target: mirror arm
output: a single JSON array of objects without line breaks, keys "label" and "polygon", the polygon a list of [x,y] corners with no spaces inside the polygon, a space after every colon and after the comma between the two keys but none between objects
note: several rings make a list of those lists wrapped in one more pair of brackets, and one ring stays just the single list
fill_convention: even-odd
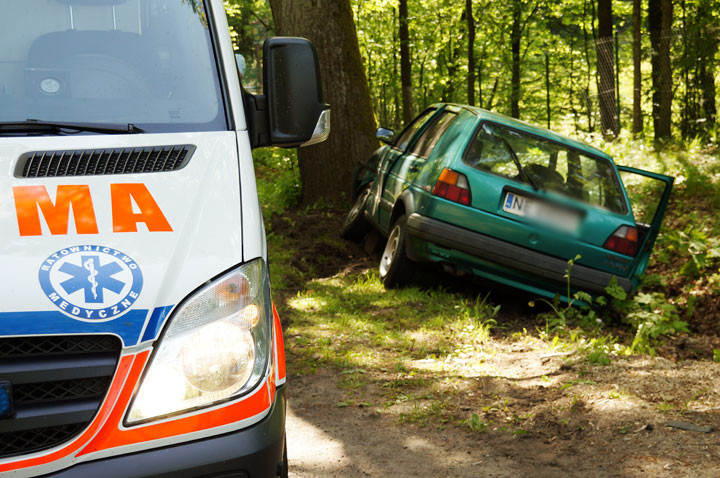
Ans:
[{"label": "mirror arm", "polygon": [[264,95],[252,95],[243,89],[243,99],[248,126],[248,132],[252,149],[268,146],[271,144],[269,130],[269,120],[267,102],[267,97]]}]

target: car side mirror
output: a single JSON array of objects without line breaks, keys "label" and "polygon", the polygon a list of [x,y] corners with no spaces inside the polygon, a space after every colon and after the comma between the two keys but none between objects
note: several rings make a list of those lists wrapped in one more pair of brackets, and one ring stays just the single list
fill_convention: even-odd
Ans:
[{"label": "car side mirror", "polygon": [[322,88],[319,65],[315,48],[309,41],[303,38],[287,37],[277,37],[266,40],[263,47],[264,57],[264,91],[267,101],[268,133],[270,145],[284,147],[306,146],[324,141],[328,137],[330,130],[330,107],[323,102]]},{"label": "car side mirror", "polygon": [[394,143],[395,137],[395,132],[390,129],[379,127],[376,133],[376,138],[382,142],[390,145]]}]

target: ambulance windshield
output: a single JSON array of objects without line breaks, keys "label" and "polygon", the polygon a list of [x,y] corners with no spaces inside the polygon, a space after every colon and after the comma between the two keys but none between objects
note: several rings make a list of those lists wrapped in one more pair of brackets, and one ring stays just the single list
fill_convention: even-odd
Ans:
[{"label": "ambulance windshield", "polygon": [[227,126],[204,0],[23,0],[3,3],[3,11],[0,17],[0,122],[17,122],[29,119],[57,122],[132,124],[149,132],[227,130]]}]

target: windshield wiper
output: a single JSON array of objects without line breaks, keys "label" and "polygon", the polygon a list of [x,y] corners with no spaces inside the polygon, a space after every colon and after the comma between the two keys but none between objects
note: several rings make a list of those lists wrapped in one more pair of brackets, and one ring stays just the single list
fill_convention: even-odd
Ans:
[{"label": "windshield wiper", "polygon": [[524,176],[529,184],[537,191],[540,189],[538,187],[527,172],[523,168],[518,158],[513,149],[509,143],[506,139],[500,136],[496,136],[503,142],[511,156],[517,167],[520,174]]},{"label": "windshield wiper", "polygon": [[73,122],[61,122],[47,121],[32,119],[28,119],[24,121],[10,122],[0,122],[0,134],[7,133],[60,133],[64,130],[70,130],[99,133],[108,134],[128,134],[143,133],[143,130],[132,124],[89,123]]}]

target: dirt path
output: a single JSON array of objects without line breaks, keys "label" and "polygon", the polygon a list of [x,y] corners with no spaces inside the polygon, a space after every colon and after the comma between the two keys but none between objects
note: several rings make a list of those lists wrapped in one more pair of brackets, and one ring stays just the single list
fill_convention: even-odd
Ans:
[{"label": "dirt path", "polygon": [[343,399],[334,384],[337,379],[331,373],[321,372],[294,382],[288,425],[289,448],[291,476],[299,478],[322,477],[433,477],[520,476],[523,471],[507,457],[499,456],[496,452],[451,429],[437,431],[397,425],[393,419],[371,409],[339,408],[335,404]]},{"label": "dirt path", "polygon": [[[497,365],[506,365],[505,373],[494,380],[479,380],[474,397],[502,394],[508,398],[507,406],[517,411],[526,410],[534,416],[525,426],[527,434],[516,434],[498,429],[477,433],[454,425],[421,427],[399,423],[395,415],[376,408],[338,407],[344,395],[337,385],[340,373],[325,370],[290,380],[289,397],[288,438],[291,475],[297,478],[334,477],[477,477],[534,476],[538,477],[575,476],[598,477],[619,476],[720,477],[720,417],[718,410],[705,404],[711,397],[716,406],[719,392],[715,383],[719,368],[695,363],[673,364],[664,360],[631,359],[612,370],[603,368],[598,375],[585,379],[586,385],[578,384],[576,403],[569,405],[554,385],[540,386],[531,378],[513,391],[507,388],[539,372],[528,364],[543,362],[530,353],[497,358]],[[650,402],[659,394],[670,400],[696,386],[710,386],[707,399],[688,404],[689,409],[679,417],[658,411]],[[673,418],[713,427],[713,433],[704,433],[678,430],[665,426]],[[573,371],[561,371],[561,361],[552,357],[544,366],[556,382],[568,379]],[[615,396],[604,391],[615,380],[626,393],[646,394],[646,398]],[[468,405],[472,406],[473,398],[468,397]],[[648,380],[653,373],[657,378]]]}]

